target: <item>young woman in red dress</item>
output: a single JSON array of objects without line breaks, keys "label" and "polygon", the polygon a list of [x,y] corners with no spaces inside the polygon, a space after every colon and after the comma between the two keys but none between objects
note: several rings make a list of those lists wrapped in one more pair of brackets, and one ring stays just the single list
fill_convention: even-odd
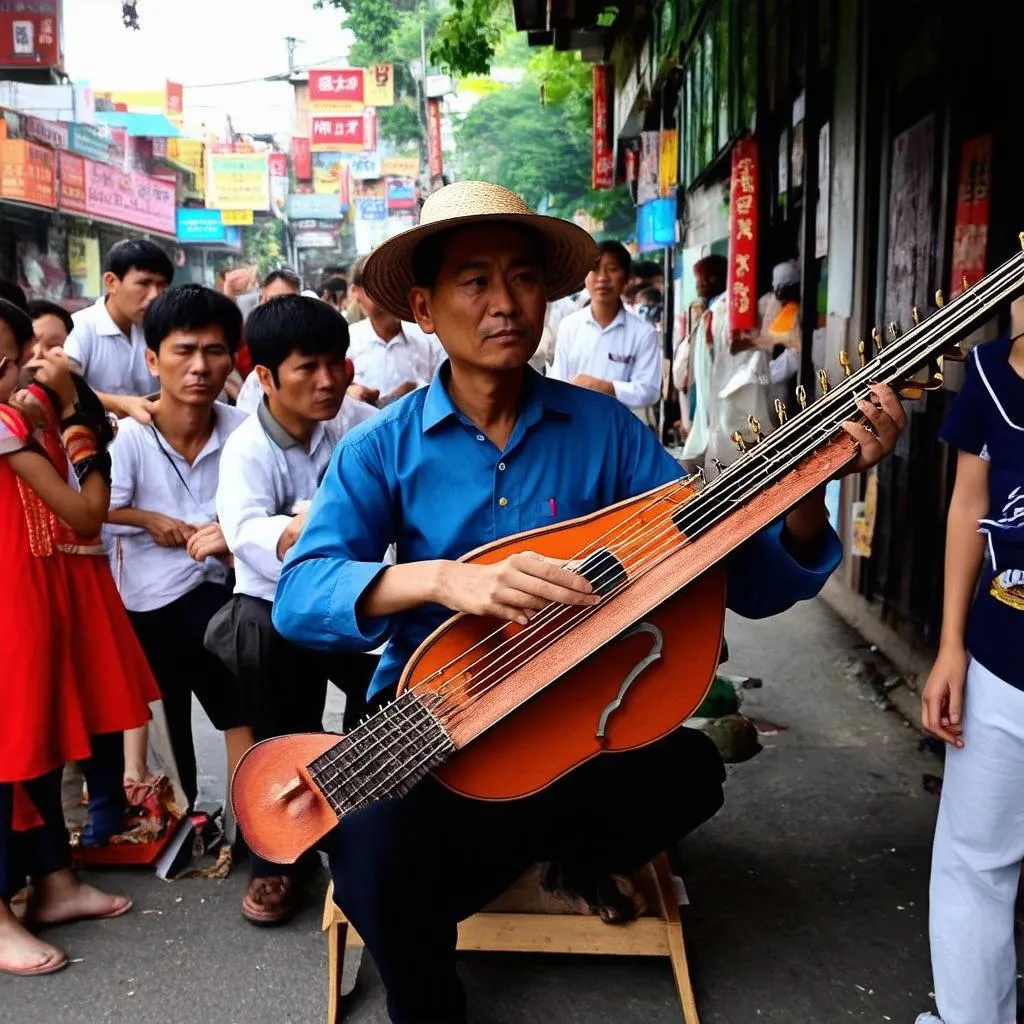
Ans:
[{"label": "young woman in red dress", "polygon": [[[0,973],[46,974],[67,965],[65,953],[36,937],[15,919],[8,902],[31,874],[33,893],[26,912],[26,924],[54,924],[78,919],[116,917],[131,909],[130,900],[103,892],[81,881],[73,870],[61,803],[61,772],[67,760],[90,761],[95,752],[94,736],[136,726],[148,719],[148,701],[156,698],[156,688],[119,603],[114,602],[97,566],[106,569],[105,559],[78,557],[79,540],[97,536],[109,503],[109,460],[104,449],[112,434],[109,422],[97,413],[91,392],[77,388],[60,349],[44,354],[35,371],[35,385],[16,394],[19,352],[31,337],[31,321],[17,305],[0,300],[0,537],[0,690],[5,712],[0,718]],[[76,485],[68,482],[68,463],[74,468]]]}]

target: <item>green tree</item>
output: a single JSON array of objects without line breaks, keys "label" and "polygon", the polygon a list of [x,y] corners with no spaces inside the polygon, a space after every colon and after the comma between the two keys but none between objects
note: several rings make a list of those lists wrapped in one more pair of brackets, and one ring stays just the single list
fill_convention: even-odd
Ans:
[{"label": "green tree", "polygon": [[246,259],[257,267],[258,274],[261,278],[284,263],[286,247],[283,221],[273,217],[256,223],[250,227],[243,228],[243,248]]}]

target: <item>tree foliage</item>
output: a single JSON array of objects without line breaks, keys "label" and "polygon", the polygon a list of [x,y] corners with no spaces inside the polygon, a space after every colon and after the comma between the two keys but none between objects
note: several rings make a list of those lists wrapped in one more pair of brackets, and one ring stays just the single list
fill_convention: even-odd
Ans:
[{"label": "tree foliage", "polygon": [[285,260],[285,235],[283,222],[274,216],[243,229],[243,249],[246,259],[257,267],[258,275],[261,278],[283,264]]},{"label": "tree foliage", "polygon": [[511,0],[450,0],[450,8],[441,20],[431,46],[431,60],[455,75],[485,75],[489,72],[498,47],[503,37],[512,24]]}]

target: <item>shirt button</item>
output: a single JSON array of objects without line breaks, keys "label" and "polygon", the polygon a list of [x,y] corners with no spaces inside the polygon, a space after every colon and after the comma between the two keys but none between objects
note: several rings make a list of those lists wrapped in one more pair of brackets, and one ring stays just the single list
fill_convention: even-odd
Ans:
[{"label": "shirt button", "polygon": [[499,505],[503,507],[508,505],[508,499],[502,496],[499,500]]},{"label": "shirt button", "polygon": [[506,467],[504,462],[500,462],[498,466],[499,471],[504,471]]},{"label": "shirt button", "polygon": [[477,440],[480,441],[484,441],[486,437],[482,434],[478,434],[477,436]]}]

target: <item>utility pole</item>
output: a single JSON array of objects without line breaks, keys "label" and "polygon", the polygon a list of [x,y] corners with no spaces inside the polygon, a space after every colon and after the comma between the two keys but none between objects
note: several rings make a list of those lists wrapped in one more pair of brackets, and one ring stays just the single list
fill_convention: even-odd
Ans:
[{"label": "utility pole", "polygon": [[427,85],[427,70],[426,23],[425,17],[421,19],[420,31],[421,53],[421,83],[420,81],[422,124],[423,122],[422,171],[424,180],[429,181],[430,174],[429,151],[429,137],[430,127]]},{"label": "utility pole", "polygon": [[286,37],[287,53],[287,59],[288,71],[290,76],[295,72],[295,57],[296,47],[298,40],[294,37]]}]

